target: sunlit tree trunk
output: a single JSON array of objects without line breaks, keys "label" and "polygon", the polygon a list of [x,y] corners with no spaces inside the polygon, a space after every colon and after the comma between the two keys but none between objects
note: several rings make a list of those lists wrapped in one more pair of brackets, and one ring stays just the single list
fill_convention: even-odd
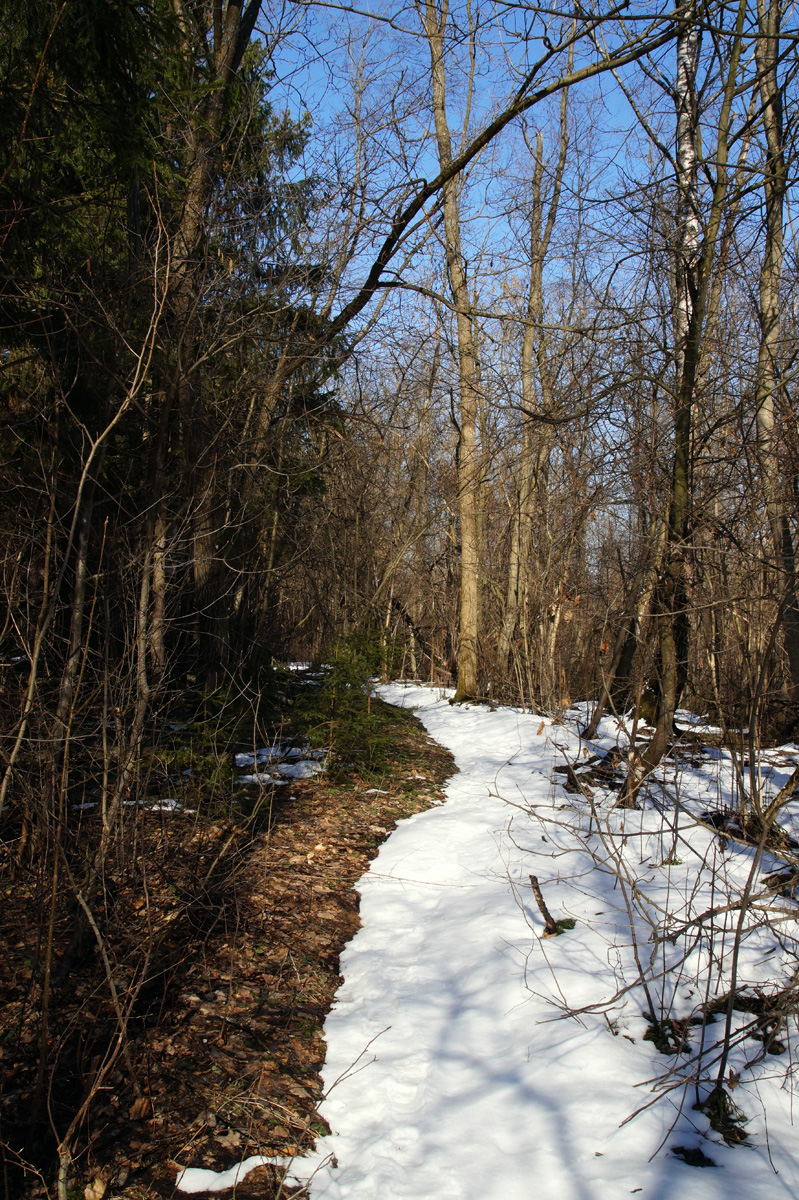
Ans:
[{"label": "sunlit tree trunk", "polygon": [[[545,468],[554,444],[554,425],[535,421],[536,414],[552,415],[554,406],[552,375],[547,334],[543,328],[544,308],[543,271],[557,214],[568,147],[567,101],[569,89],[564,89],[561,98],[559,151],[547,215],[544,221],[543,176],[544,171],[543,136],[540,130],[536,139],[530,220],[530,274],[521,360],[522,429],[520,465],[515,490],[516,504],[512,519],[505,606],[498,643],[497,656],[500,671],[505,673],[528,581],[537,498],[546,478]],[[536,367],[540,392],[540,408],[537,400],[535,381]]]},{"label": "sunlit tree trunk", "polygon": [[676,153],[677,222],[674,276],[674,353],[677,388],[675,399],[673,468],[666,562],[657,598],[656,624],[660,656],[658,720],[650,748],[650,766],[659,761],[672,737],[674,716],[686,678],[689,633],[687,603],[688,538],[691,506],[691,443],[693,380],[687,380],[699,348],[698,338],[691,339],[699,265],[700,221],[698,207],[698,122],[696,78],[701,36],[695,17],[680,29],[677,41],[677,72],[675,98],[677,122]]},{"label": "sunlit tree trunk", "polygon": [[780,287],[784,255],[783,222],[787,175],[783,141],[782,97],[777,71],[780,43],[781,0],[758,0],[758,35],[755,48],[766,150],[763,186],[765,206],[765,245],[759,283],[759,309],[761,332],[758,356],[756,402],[758,459],[761,481],[766,505],[774,559],[778,568],[780,601],[784,599],[783,638],[789,667],[791,698],[799,701],[799,604],[797,600],[795,553],[790,521],[784,505],[775,422],[775,401],[779,394],[780,316]]},{"label": "sunlit tree trunk", "polygon": [[[477,442],[478,400],[477,363],[471,300],[466,266],[462,251],[459,195],[462,177],[456,176],[444,185],[442,195],[447,274],[456,316],[459,383],[459,430],[458,475],[460,539],[460,592],[458,670],[455,701],[475,698],[479,692],[478,667],[479,613],[479,551],[478,518],[479,462]],[[446,83],[444,57],[444,34],[447,18],[447,0],[437,9],[433,0],[426,0],[423,19],[430,52],[432,95],[437,149],[441,170],[447,169],[452,160],[452,142],[446,107]]]}]

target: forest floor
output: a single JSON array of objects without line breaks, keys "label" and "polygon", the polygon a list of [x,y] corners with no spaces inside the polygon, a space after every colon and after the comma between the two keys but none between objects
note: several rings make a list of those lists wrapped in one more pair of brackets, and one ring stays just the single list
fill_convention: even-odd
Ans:
[{"label": "forest floor", "polygon": [[[68,1200],[145,1200],[220,1191],[247,1200],[306,1195],[315,1200],[529,1200],[531,1179],[541,1200],[611,1200],[640,1192],[646,1200],[696,1199],[794,1200],[799,1187],[793,1116],[799,999],[799,799],[795,793],[796,745],[760,750],[754,763],[691,713],[680,713],[683,734],[634,809],[618,804],[632,729],[621,719],[605,717],[590,745],[580,736],[588,708],[578,705],[555,718],[487,705],[450,705],[441,690],[395,683],[354,713],[352,729],[369,734],[369,753],[359,759],[357,738],[322,771],[312,753],[301,763],[277,729],[269,748],[227,744],[221,782],[229,807],[191,813],[188,794],[133,810],[116,873],[110,863],[102,933],[119,993],[128,1005],[127,1050],[95,1093],[71,1173]],[[115,1028],[99,954],[90,955],[51,995],[47,1072],[40,1072],[42,903],[32,868],[7,887],[2,936],[10,983],[0,1010],[1,1110],[7,1192],[17,1157],[35,1157],[23,1119],[44,1097],[56,1125],[92,1079]],[[768,836],[755,837],[743,818],[756,791],[769,807]],[[53,1196],[45,1170],[16,1195]],[[64,952],[67,907],[55,935],[55,963]],[[334,708],[340,712],[357,693],[344,686]],[[254,771],[240,793],[235,768]]]},{"label": "forest floor", "polygon": [[[127,1030],[127,1064],[120,1061],[91,1107],[81,1150],[71,1173],[69,1196],[99,1200],[102,1194],[133,1200],[174,1195],[176,1171],[194,1161],[218,1169],[251,1154],[290,1155],[308,1150],[326,1127],[315,1111],[323,1090],[319,1071],[326,1053],[321,1028],[339,982],[339,953],[358,928],[358,895],[352,888],[397,822],[442,800],[441,784],[453,771],[451,754],[430,740],[415,717],[372,700],[380,721],[381,752],[378,769],[353,766],[249,792],[268,800],[254,828],[166,807],[139,813],[135,828],[139,860],[148,864],[146,886],[120,873],[106,929],[119,989],[135,990],[135,945],[148,939],[154,948],[146,981],[133,1004]],[[0,1136],[7,1195],[21,1188],[16,1167],[21,1159],[36,1164],[38,1146],[25,1127],[35,1102],[41,1010],[40,970],[42,910],[34,871],[22,872],[7,887],[0,941],[4,978],[0,1020]],[[87,1054],[95,1053],[109,1015],[101,965],[96,954],[51,998],[51,1046],[77,1064],[69,1074],[74,1094],[80,1094],[80,1069]],[[280,1172],[261,1167],[236,1193],[264,1199],[278,1194]],[[54,1195],[39,1154],[40,1176],[28,1172],[21,1195]],[[50,1103],[70,1104],[62,1085]]]}]

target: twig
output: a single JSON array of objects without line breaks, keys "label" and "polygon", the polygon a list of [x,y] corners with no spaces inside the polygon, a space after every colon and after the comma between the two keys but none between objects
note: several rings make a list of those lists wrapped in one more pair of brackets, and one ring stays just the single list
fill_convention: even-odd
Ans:
[{"label": "twig", "polygon": [[558,934],[558,926],[548,909],[543,897],[537,877],[531,874],[529,877],[534,897],[545,922],[545,936],[554,936]]}]

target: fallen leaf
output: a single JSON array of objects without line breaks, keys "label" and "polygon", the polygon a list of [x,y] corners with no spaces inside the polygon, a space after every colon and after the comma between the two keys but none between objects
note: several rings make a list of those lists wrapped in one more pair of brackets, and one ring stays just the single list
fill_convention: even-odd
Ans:
[{"label": "fallen leaf", "polygon": [[229,1148],[236,1148],[240,1146],[241,1140],[241,1134],[236,1130],[229,1130],[225,1135],[217,1135],[216,1139],[220,1144]]},{"label": "fallen leaf", "polygon": [[129,1120],[139,1120],[147,1118],[151,1111],[151,1105],[150,1098],[146,1096],[141,1096],[136,1098],[129,1111]]}]

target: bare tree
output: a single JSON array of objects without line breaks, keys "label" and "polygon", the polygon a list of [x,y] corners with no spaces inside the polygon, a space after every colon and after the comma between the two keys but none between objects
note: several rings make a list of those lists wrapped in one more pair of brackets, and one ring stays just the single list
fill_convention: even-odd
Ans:
[{"label": "bare tree", "polygon": [[[553,382],[554,365],[550,360],[549,340],[544,323],[544,268],[557,216],[569,144],[568,115],[568,88],[561,93],[558,152],[553,172],[548,206],[544,217],[544,142],[542,130],[537,131],[533,160],[532,199],[529,216],[529,284],[521,354],[521,395],[522,419],[521,458],[512,519],[505,609],[497,647],[497,658],[500,671],[506,670],[514,633],[527,584],[537,494],[543,483],[545,465],[553,446],[555,405]],[[540,401],[536,396],[535,376],[537,372]],[[568,67],[572,68],[573,54],[571,50]]]},{"label": "bare tree", "polygon": [[[473,699],[479,694],[478,669],[478,649],[480,604],[479,587],[478,489],[480,476],[477,443],[477,427],[479,406],[477,354],[469,283],[462,249],[459,195],[463,180],[455,174],[442,185],[442,197],[447,275],[456,318],[459,385],[458,423],[459,431],[457,459],[459,488],[460,567],[461,584],[459,629],[457,701]],[[452,142],[446,104],[445,37],[447,18],[447,0],[437,10],[434,0],[427,0],[421,15],[430,51],[432,100],[439,168],[443,175],[451,168],[453,161]],[[465,127],[469,116],[467,103]]]},{"label": "bare tree", "polygon": [[679,31],[677,76],[674,92],[677,122],[675,177],[678,200],[678,224],[675,250],[674,349],[676,388],[674,407],[674,444],[669,517],[664,567],[656,598],[656,618],[660,661],[657,723],[655,733],[644,755],[643,769],[648,772],[660,761],[672,737],[674,717],[686,681],[689,646],[689,567],[691,527],[692,419],[697,376],[704,345],[707,312],[722,221],[728,200],[730,127],[734,101],[738,93],[740,65],[747,3],[740,0],[734,29],[725,45],[725,57],[719,65],[721,77],[721,101],[716,125],[715,170],[709,209],[700,241],[697,184],[699,168],[699,117],[696,92],[700,31],[696,10]]},{"label": "bare tree", "polygon": [[785,649],[789,667],[792,703],[799,701],[799,600],[797,596],[795,552],[790,520],[784,503],[782,476],[775,424],[775,401],[781,389],[780,305],[784,249],[783,225],[788,173],[784,150],[782,86],[779,77],[781,50],[780,29],[783,5],[781,0],[758,0],[755,51],[766,153],[763,175],[764,211],[764,249],[759,281],[759,315],[761,332],[757,362],[756,407],[758,460],[777,574]]}]

